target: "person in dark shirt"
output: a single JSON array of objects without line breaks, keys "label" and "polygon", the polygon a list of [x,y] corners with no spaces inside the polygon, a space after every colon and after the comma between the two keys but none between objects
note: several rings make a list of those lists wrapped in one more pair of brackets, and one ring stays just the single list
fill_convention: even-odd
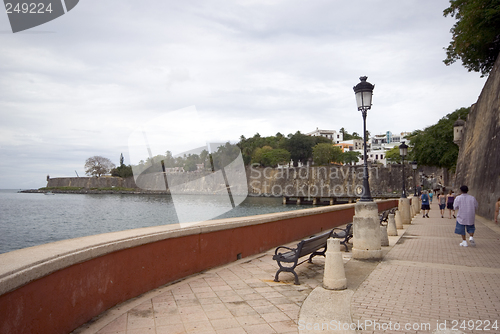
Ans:
[{"label": "person in dark shirt", "polygon": [[423,212],[423,218],[427,217],[428,218],[429,218],[428,214],[430,209],[430,198],[427,192],[427,191],[424,190],[421,196],[422,203],[421,208]]}]

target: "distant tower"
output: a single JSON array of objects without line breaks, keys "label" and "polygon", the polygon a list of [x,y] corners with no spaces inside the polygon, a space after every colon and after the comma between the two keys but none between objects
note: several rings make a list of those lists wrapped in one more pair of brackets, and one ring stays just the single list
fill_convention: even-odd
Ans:
[{"label": "distant tower", "polygon": [[460,146],[461,141],[463,136],[463,130],[465,123],[466,122],[459,117],[454,123],[453,125],[454,137],[454,143]]}]

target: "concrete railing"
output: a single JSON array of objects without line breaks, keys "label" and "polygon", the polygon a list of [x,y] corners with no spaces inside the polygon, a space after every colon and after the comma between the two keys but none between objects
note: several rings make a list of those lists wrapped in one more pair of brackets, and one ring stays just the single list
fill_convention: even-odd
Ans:
[{"label": "concrete railing", "polygon": [[[232,262],[239,258],[259,253],[306,236],[350,222],[354,214],[354,204],[347,204],[247,217],[203,222],[187,228],[180,228],[176,224],[117,232],[61,241],[0,254],[0,333],[29,333],[66,334],[115,305],[163,285],[210,268]],[[397,206],[397,200],[377,201],[380,211]]]}]

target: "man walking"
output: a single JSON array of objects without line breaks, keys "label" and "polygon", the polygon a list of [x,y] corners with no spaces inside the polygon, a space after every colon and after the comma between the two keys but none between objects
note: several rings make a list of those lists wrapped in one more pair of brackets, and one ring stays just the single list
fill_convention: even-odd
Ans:
[{"label": "man walking", "polygon": [[476,199],[472,196],[468,194],[468,187],[464,185],[460,187],[462,194],[455,198],[453,205],[454,210],[458,210],[457,216],[457,220],[456,224],[455,233],[461,235],[463,240],[460,246],[467,247],[468,245],[466,239],[466,231],[470,235],[469,242],[472,247],[476,245],[473,237],[475,229],[475,213],[478,207],[478,203]]}]

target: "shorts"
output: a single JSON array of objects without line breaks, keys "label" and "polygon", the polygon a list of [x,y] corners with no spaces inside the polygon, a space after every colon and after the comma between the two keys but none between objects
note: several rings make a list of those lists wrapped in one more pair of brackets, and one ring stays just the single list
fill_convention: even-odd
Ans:
[{"label": "shorts", "polygon": [[422,204],[421,209],[424,210],[430,210],[430,208],[429,204]]},{"label": "shorts", "polygon": [[440,210],[444,210],[446,206],[445,204],[439,204],[439,208]]},{"label": "shorts", "polygon": [[463,225],[458,223],[458,220],[456,223],[455,233],[461,235],[465,235],[465,231],[467,228],[467,233],[472,234],[475,232],[475,225]]},{"label": "shorts", "polygon": [[451,210],[454,210],[453,205],[453,203],[447,203],[447,208]]}]

